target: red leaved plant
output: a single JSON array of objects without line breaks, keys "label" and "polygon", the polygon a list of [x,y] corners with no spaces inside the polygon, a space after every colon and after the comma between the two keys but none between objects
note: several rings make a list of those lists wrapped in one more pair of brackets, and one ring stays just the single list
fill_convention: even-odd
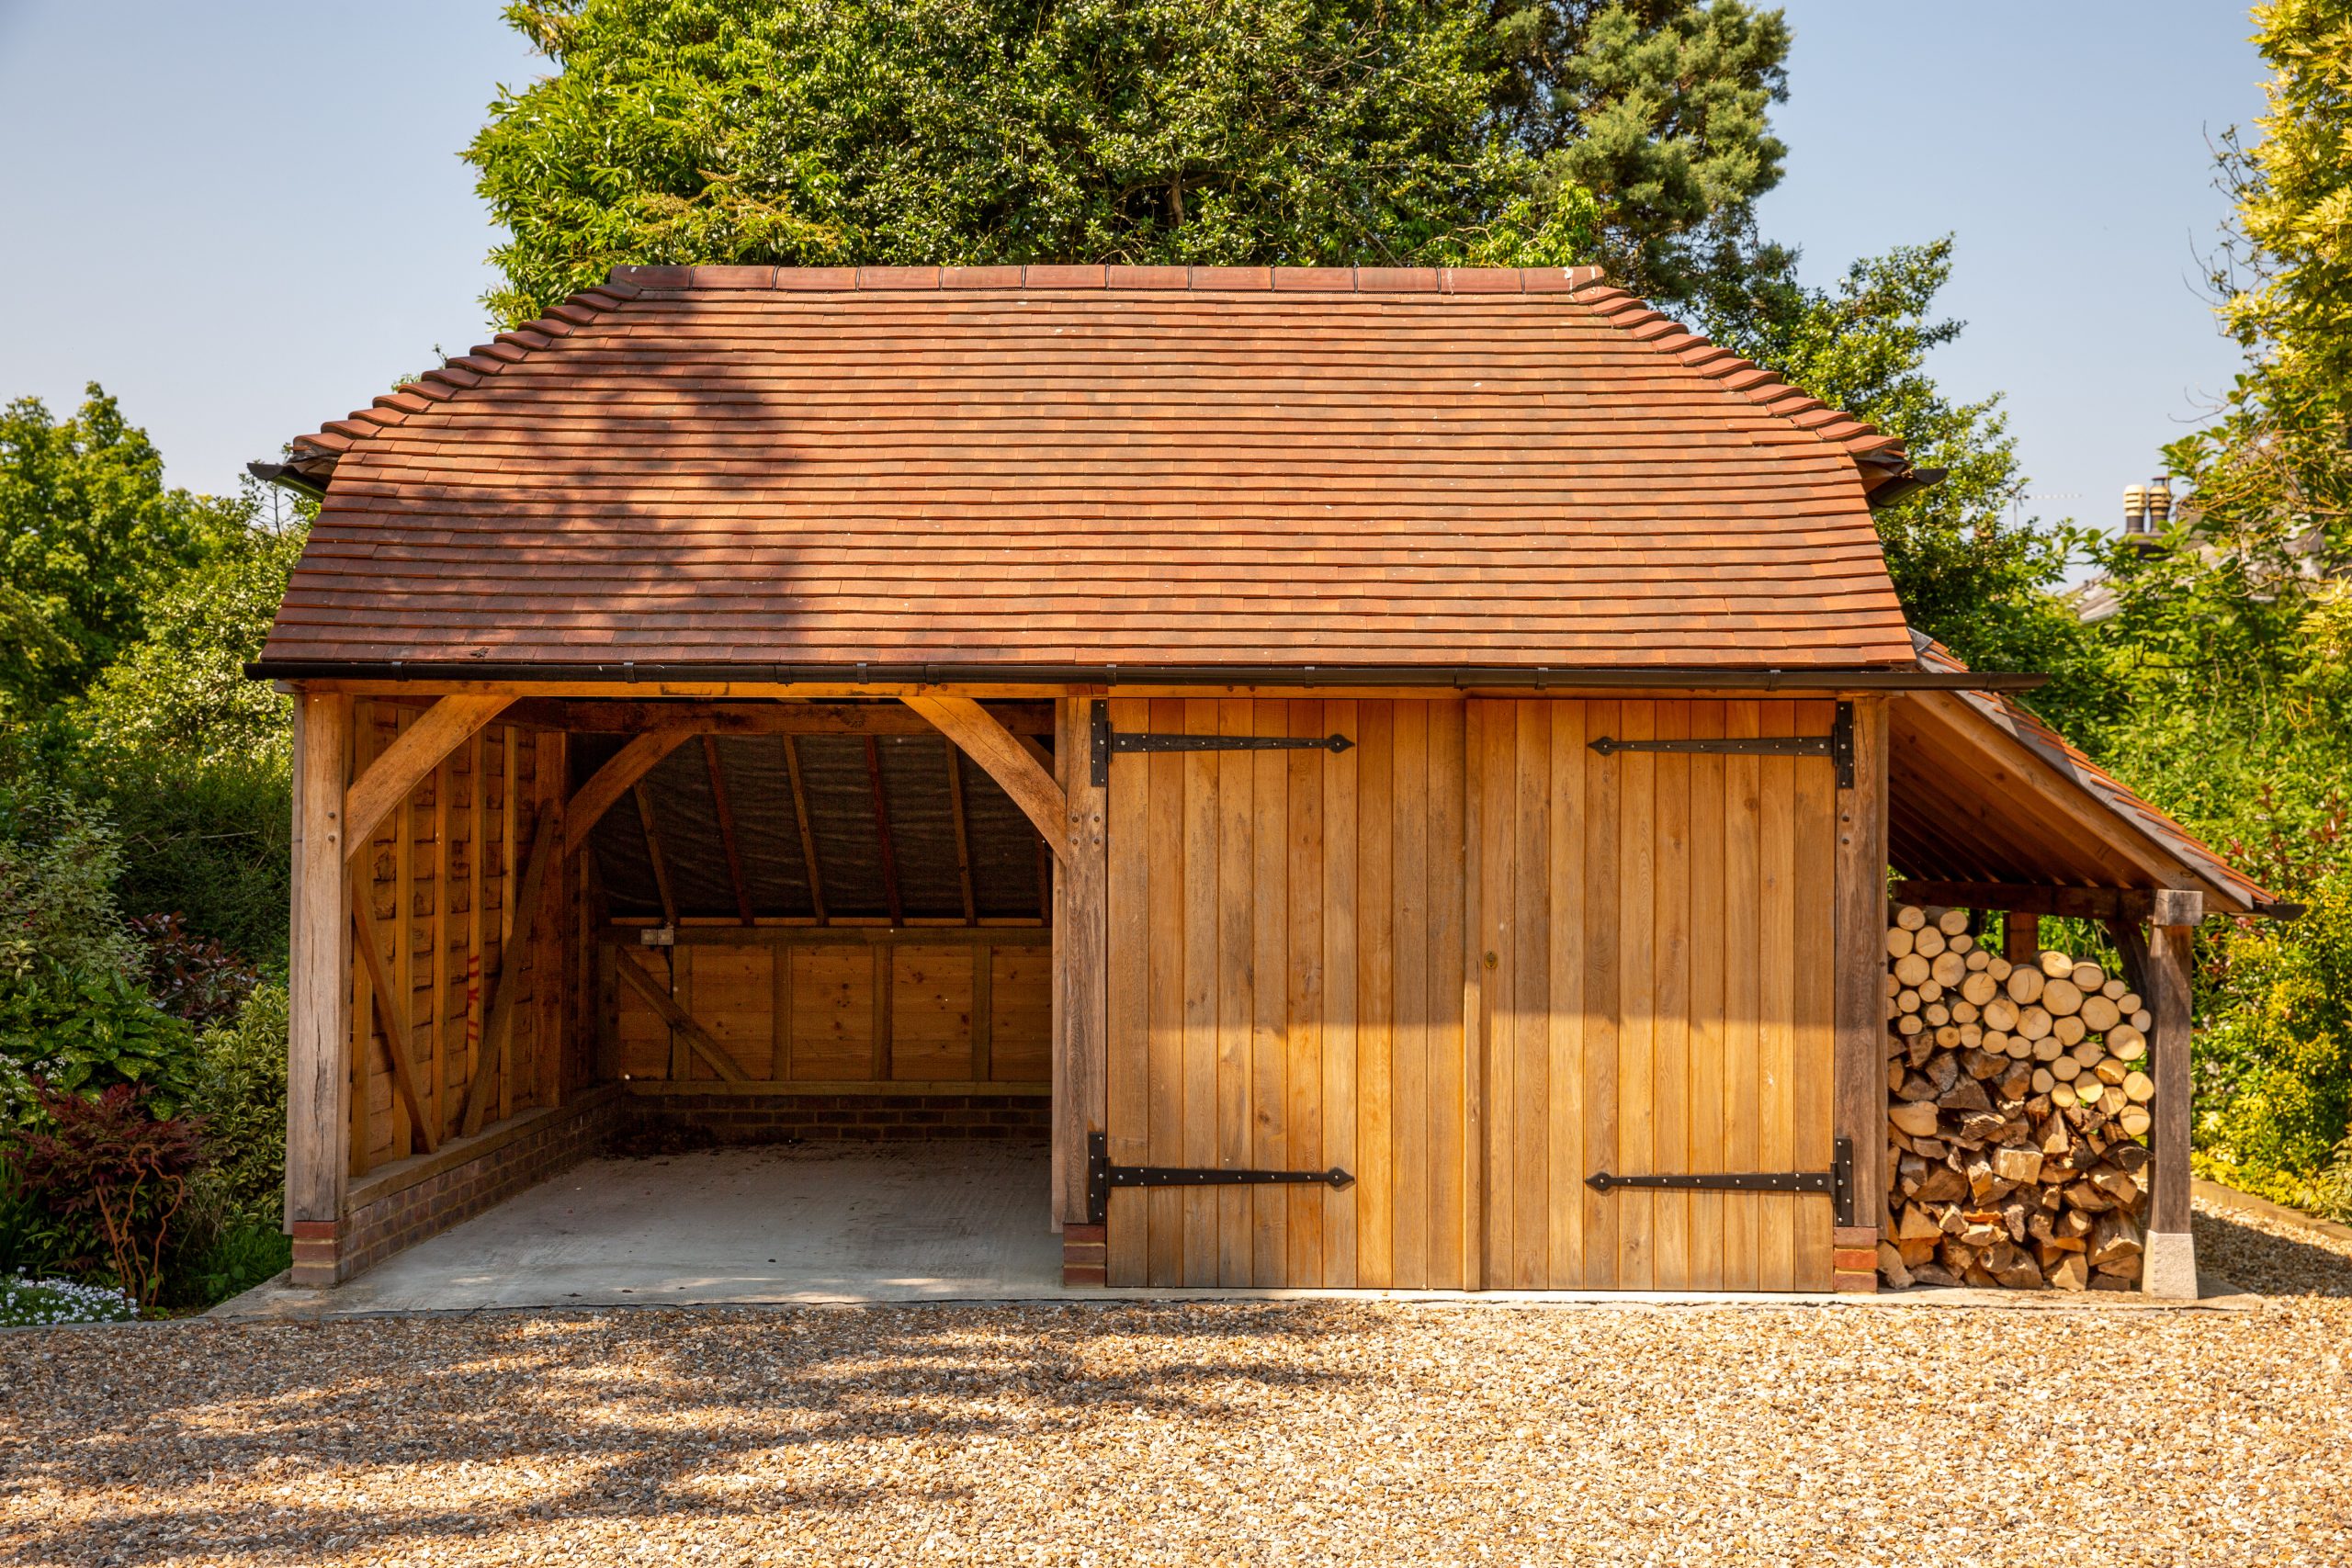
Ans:
[{"label": "red leaved plant", "polygon": [[34,1078],[33,1092],[55,1129],[50,1133],[27,1133],[9,1156],[27,1191],[60,1219],[85,1224],[94,1222],[110,1256],[117,1281],[146,1309],[154,1305],[162,1287],[162,1261],[171,1225],[187,1196],[191,1178],[208,1162],[200,1117],[157,1118],[147,1110],[145,1087],[119,1082],[94,1100],[51,1089],[44,1080]]}]

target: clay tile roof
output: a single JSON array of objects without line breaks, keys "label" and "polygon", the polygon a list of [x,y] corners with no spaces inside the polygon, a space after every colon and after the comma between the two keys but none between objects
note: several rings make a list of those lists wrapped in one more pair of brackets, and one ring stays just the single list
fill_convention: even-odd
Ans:
[{"label": "clay tile roof", "polygon": [[1895,670],[1917,668],[1868,509],[1868,491],[1908,469],[1897,443],[1697,336],[1587,269],[634,266],[295,445],[294,470],[327,485],[327,498],[262,660],[282,672],[400,662],[407,671],[486,658],[510,664],[1082,667]]},{"label": "clay tile roof", "polygon": [[[2066,779],[2127,831],[2137,834],[2188,870],[2231,913],[2291,915],[2300,909],[2267,891],[2182,826],[2096,764],[2059,733],[2010,697],[2000,693],[1968,690],[1939,694],[1935,700],[1961,700]],[[1938,674],[1965,671],[1970,667],[1940,644],[1922,634],[1914,633],[1919,668]]]}]

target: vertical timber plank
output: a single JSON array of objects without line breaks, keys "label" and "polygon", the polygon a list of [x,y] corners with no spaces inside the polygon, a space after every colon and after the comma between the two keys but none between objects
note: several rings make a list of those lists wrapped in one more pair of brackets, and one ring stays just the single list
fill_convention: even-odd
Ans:
[{"label": "vertical timber plank", "polygon": [[[1322,753],[1301,751],[1287,756],[1287,866],[1284,1068],[1286,1167],[1318,1170],[1330,1165],[1323,1155],[1321,1032],[1324,996],[1322,974],[1324,768],[1331,759]],[[1287,1189],[1285,1283],[1303,1288],[1322,1285],[1321,1248],[1328,1189],[1300,1186]],[[1302,738],[1324,735],[1322,704],[1304,699],[1287,704],[1288,734]]]},{"label": "vertical timber plank", "polygon": [[[1725,1049],[1724,978],[1727,924],[1724,893],[1725,784],[1726,757],[1701,753],[1690,758],[1690,1133],[1686,1168],[1693,1171],[1727,1171],[1724,1140]],[[1689,1287],[1697,1290],[1724,1289],[1724,1193],[1701,1191],[1690,1194]],[[1690,705],[1690,736],[1695,739],[1718,739],[1725,733],[1724,704],[1702,700]]]},{"label": "vertical timber plank", "polygon": [[1517,1094],[1517,956],[1513,925],[1516,862],[1517,744],[1515,704],[1481,699],[1472,705],[1476,721],[1480,878],[1476,899],[1482,987],[1486,1122],[1484,1229],[1479,1248],[1481,1276],[1486,1289],[1510,1288],[1515,1282],[1516,1143],[1521,1108]]},{"label": "vertical timber plank", "polygon": [[[1216,894],[1218,979],[1216,1040],[1216,1165],[1223,1168],[1246,1168],[1251,1161],[1250,1049],[1254,1024],[1252,969],[1255,959],[1254,755],[1245,750],[1217,752],[1219,769]],[[1252,1192],[1245,1187],[1216,1188],[1218,1246],[1216,1284],[1245,1288],[1252,1283]],[[1227,738],[1252,734],[1253,705],[1245,698],[1220,703],[1217,732]]]},{"label": "vertical timber plank", "polygon": [[[1253,916],[1252,1002],[1249,1055],[1251,1163],[1261,1169],[1287,1168],[1286,1012],[1288,991],[1288,755],[1279,750],[1248,752],[1252,767],[1254,864],[1250,897]],[[1286,1283],[1288,1193],[1278,1186],[1250,1189],[1251,1254],[1250,1283],[1262,1288]],[[1260,700],[1251,705],[1254,735],[1276,738],[1288,733],[1289,703],[1282,700]]]},{"label": "vertical timber plank", "polygon": [[352,728],[352,703],[341,695],[304,694],[296,700],[292,918],[289,931],[290,1010],[286,1216],[289,1223],[339,1221],[346,1190],[351,1082],[345,988],[352,970],[342,811],[348,777],[346,760]]},{"label": "vertical timber plank", "polygon": [[[413,1021],[420,1014],[415,1003],[414,942],[415,856],[416,852],[415,818],[419,804],[413,792],[397,802],[390,816],[394,818],[393,911],[389,924],[394,950],[389,978],[398,996],[400,1016]],[[411,1112],[401,1097],[394,1095],[391,1107],[391,1154],[393,1158],[405,1158],[413,1152],[419,1130],[413,1126]],[[400,1043],[413,1062],[416,1050],[413,1021],[410,1038]]]},{"label": "vertical timber plank", "polygon": [[1572,700],[1551,703],[1548,807],[1550,810],[1546,953],[1548,1010],[1544,1026],[1549,1055],[1547,1284],[1552,1289],[1577,1289],[1585,1283],[1583,1177],[1589,1173],[1584,1145],[1586,1085],[1582,950],[1587,915],[1584,873],[1585,814],[1585,704]]},{"label": "vertical timber plank", "polygon": [[[1796,832],[1792,915],[1794,927],[1795,998],[1792,1091],[1793,1168],[1823,1170],[1831,1165],[1836,1109],[1836,814],[1838,806],[1835,770],[1829,760],[1808,758],[1796,761],[1793,818]],[[1793,1274],[1797,1290],[1827,1291],[1833,1283],[1834,1204],[1820,1197],[1807,1197],[1794,1204]],[[1813,700],[1795,705],[1797,734],[1827,734],[1835,719],[1835,703]],[[1883,1190],[1865,1186],[1860,1190],[1873,1195]]]},{"label": "vertical timber plank", "polygon": [[[1761,1085],[1760,964],[1764,911],[1761,906],[1762,759],[1753,754],[1726,756],[1724,810],[1724,1161],[1726,1170],[1760,1170]],[[1724,1195],[1724,1287],[1732,1291],[1759,1289],[1762,1196]],[[1732,739],[1754,738],[1761,734],[1761,703],[1735,700],[1725,705],[1725,733]]]},{"label": "vertical timber plank", "polygon": [[1524,699],[1509,705],[1513,732],[1512,772],[1511,985],[1510,989],[1513,1103],[1510,1188],[1513,1193],[1510,1285],[1517,1289],[1544,1289],[1549,1280],[1551,1080],[1550,1076],[1549,807],[1551,704]]},{"label": "vertical timber plank", "polygon": [[1064,1003],[1061,1060],[1057,1066],[1054,1118],[1056,1145],[1060,1153],[1057,1212],[1063,1224],[1085,1222],[1085,1150],[1088,1134],[1106,1130],[1107,1098],[1107,789],[1092,784],[1089,761],[1091,697],[1060,698],[1064,788],[1068,809],[1065,832],[1070,859],[1055,880],[1069,890],[1060,908],[1067,925],[1055,931],[1054,945]]},{"label": "vertical timber plank", "polygon": [[[1320,771],[1323,784],[1322,1012],[1320,1040],[1322,1134],[1325,1163],[1347,1168],[1360,1178],[1351,1189],[1323,1199],[1322,1280],[1329,1288],[1353,1288],[1358,1282],[1358,1232],[1363,1184],[1357,1158],[1357,1006],[1358,805],[1361,744],[1329,759]],[[1362,705],[1350,700],[1325,703],[1322,720],[1329,730],[1361,740]]]},{"label": "vertical timber plank", "polygon": [[[1186,757],[1177,753],[1157,753],[1148,756],[1148,800],[1149,1161],[1154,1165],[1175,1166],[1188,1162],[1185,1131],[1188,1102],[1186,1081],[1187,1017],[1185,963],[1188,919],[1187,868],[1192,847],[1187,831]],[[1145,1277],[1152,1286],[1173,1286],[1184,1280],[1184,1194],[1175,1189],[1148,1190],[1148,1237]],[[1148,728],[1164,734],[1184,731],[1186,705],[1182,700],[1158,699],[1149,704]]]},{"label": "vertical timber plank", "polygon": [[[1626,1175],[1656,1172],[1655,1154],[1656,874],[1657,754],[1638,751],[1621,755],[1619,926],[1618,1164],[1611,1168]],[[1621,1190],[1611,1198],[1619,1208],[1618,1284],[1623,1289],[1651,1289],[1655,1277],[1655,1207],[1649,1191]],[[1623,704],[1621,734],[1627,739],[1655,738],[1657,703],[1644,701]]]},{"label": "vertical timber plank", "polygon": [[[342,947],[349,974],[347,1016],[345,1025],[349,1042],[345,1055],[352,1087],[348,1100],[348,1174],[356,1178],[369,1169],[375,1134],[371,1118],[375,1055],[371,979],[351,964],[352,946],[347,939]],[[376,705],[359,700],[352,705],[348,739],[347,777],[362,777],[378,750],[375,741]],[[365,868],[356,895],[372,897],[377,876],[374,838],[386,830],[379,823],[362,850]]]},{"label": "vertical timber plank", "polygon": [[1394,702],[1369,701],[1359,704],[1357,829],[1357,901],[1348,914],[1357,921],[1356,1085],[1357,1285],[1365,1288],[1387,1288],[1394,1282],[1394,1131],[1393,1071],[1394,982],[1392,849],[1395,808],[1393,762]]},{"label": "vertical timber plank", "polygon": [[[1763,1170],[1792,1169],[1794,1157],[1796,1021],[1796,759],[1783,756],[1760,758],[1758,1015],[1759,1019],[1758,1156]],[[1788,1292],[1795,1285],[1795,1194],[1767,1194],[1759,1198],[1759,1289]],[[1787,737],[1795,734],[1795,705],[1786,701],[1761,704],[1760,728],[1766,737]]]},{"label": "vertical timber plank", "polygon": [[1394,1002],[1391,1028],[1391,1279],[1397,1288],[1426,1289],[1430,1279],[1429,1227],[1430,1121],[1428,986],[1430,886],[1428,874],[1428,703],[1401,699],[1392,705],[1390,793],[1393,817],[1389,863]]},{"label": "vertical timber plank", "polygon": [[[1109,905],[1107,1097],[1110,1157],[1122,1164],[1150,1164],[1151,944],[1150,918],[1150,755],[1119,752],[1113,757],[1108,803]],[[1110,1195],[1105,1278],[1112,1286],[1134,1287],[1147,1283],[1148,1190],[1124,1189]],[[1149,728],[1148,705],[1140,699],[1114,699],[1109,712],[1114,729],[1139,732]],[[976,995],[975,1016],[985,1016],[985,1008]],[[988,953],[978,955],[984,970]]]},{"label": "vertical timber plank", "polygon": [[1857,1224],[1878,1229],[1886,1189],[1883,1061],[1885,1032],[1883,987],[1886,916],[1885,859],[1881,845],[1886,823],[1888,708],[1883,697],[1860,697],[1853,705],[1855,787],[1838,791],[1835,866],[1835,1134],[1851,1141]]},{"label": "vertical timber plank", "polygon": [[[1689,1171],[1690,1164],[1691,871],[1690,847],[1691,759],[1688,754],[1659,754],[1657,759],[1656,875],[1653,1040],[1653,1156],[1660,1171]],[[1690,1193],[1666,1191],[1653,1195],[1655,1237],[1654,1288],[1678,1291],[1690,1288]],[[1691,705],[1679,701],[1657,704],[1657,735],[1662,739],[1689,739]]]},{"label": "vertical timber plank", "polygon": [[1464,1249],[1476,1242],[1467,1226],[1467,1188],[1473,1154],[1467,1143],[1469,1123],[1465,1103],[1465,1035],[1463,1012],[1465,940],[1475,940],[1476,921],[1468,918],[1464,888],[1464,703],[1459,699],[1430,703],[1427,733],[1428,809],[1426,855],[1429,880],[1426,997],[1430,1018],[1425,1032],[1429,1089],[1428,1264],[1430,1288],[1459,1290],[1473,1274]]},{"label": "vertical timber plank", "polygon": [[[1623,734],[1622,705],[1614,700],[1584,704],[1588,741],[1584,758],[1587,810],[1584,843],[1585,921],[1583,949],[1585,1120],[1583,1151],[1588,1176],[1600,1168],[1618,1169],[1619,1113],[1621,889],[1619,885],[1621,766],[1618,759],[1589,750],[1590,739]],[[1613,1195],[1601,1195],[1586,1189],[1580,1194],[1584,1213],[1584,1286],[1595,1289],[1615,1288],[1619,1282],[1620,1209]]]},{"label": "vertical timber plank", "polygon": [[[1218,1046],[1220,767],[1217,753],[1183,753],[1185,774],[1183,854],[1184,987],[1185,1015],[1183,1124],[1184,1166],[1216,1166],[1218,1154]],[[1218,1281],[1218,1208],[1212,1190],[1182,1190],[1182,1285],[1211,1286]],[[1213,699],[1193,699],[1185,703],[1185,732],[1197,735],[1217,734],[1218,704]]]}]

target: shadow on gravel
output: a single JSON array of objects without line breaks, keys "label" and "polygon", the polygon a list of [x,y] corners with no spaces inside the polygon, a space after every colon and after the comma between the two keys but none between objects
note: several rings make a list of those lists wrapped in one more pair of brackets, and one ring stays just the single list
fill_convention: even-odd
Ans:
[{"label": "shadow on gravel", "polygon": [[2314,1237],[2309,1240],[2273,1235],[2230,1213],[2200,1209],[2191,1216],[2200,1271],[2220,1276],[2251,1292],[2265,1296],[2352,1296],[2352,1258]]},{"label": "shadow on gravel", "polygon": [[[639,1522],[741,1514],[789,1529],[791,1512],[861,1509],[880,1501],[952,1509],[962,1489],[917,1482],[924,1459],[998,1436],[1051,1439],[1104,1404],[1213,1428],[1287,1389],[1356,1381],[1285,1365],[1305,1345],[1346,1329],[1344,1309],[1274,1307],[1251,1312],[1170,1305],[1117,1309],[703,1310],[346,1321],[321,1325],[187,1325],[172,1331],[56,1334],[0,1376],[0,1561],[123,1564],[315,1556],[334,1541],[430,1552],[433,1540],[485,1536],[512,1522],[593,1517]],[[716,1475],[742,1455],[831,1446],[800,1484]],[[101,1496],[81,1517],[42,1517],[34,1487]],[[861,1443],[877,1445],[862,1475],[840,1462]],[[378,1500],[365,1507],[328,1500],[365,1490]],[[190,1495],[222,1486],[235,1497]],[[405,1492],[413,1506],[382,1506]]]}]

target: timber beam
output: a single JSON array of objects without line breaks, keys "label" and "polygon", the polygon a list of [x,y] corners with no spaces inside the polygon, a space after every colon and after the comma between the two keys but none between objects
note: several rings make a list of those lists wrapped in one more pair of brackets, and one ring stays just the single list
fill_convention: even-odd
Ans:
[{"label": "timber beam", "polygon": [[2120,920],[2165,925],[2194,925],[2203,917],[2202,894],[2197,890],[2111,888],[2011,884],[1905,880],[1894,884],[1894,896],[1903,902],[2105,921]]},{"label": "timber beam", "polygon": [[[635,734],[684,725],[691,732],[716,736],[840,735],[930,735],[935,728],[895,701],[860,702],[776,701],[733,703],[610,699],[526,698],[514,702],[504,716],[506,723],[579,734]],[[987,704],[987,711],[1012,735],[1030,737],[1051,735],[1054,718],[1050,701],[1005,701]]]}]

